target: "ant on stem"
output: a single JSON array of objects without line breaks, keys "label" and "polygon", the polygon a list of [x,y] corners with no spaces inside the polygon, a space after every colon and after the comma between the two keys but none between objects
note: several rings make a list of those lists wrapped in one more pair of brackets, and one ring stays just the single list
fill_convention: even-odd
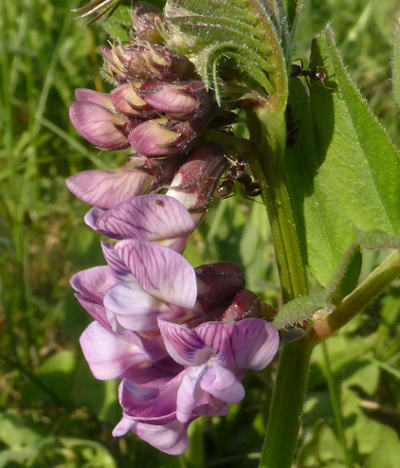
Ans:
[{"label": "ant on stem", "polygon": [[262,193],[262,189],[259,183],[253,179],[249,172],[247,164],[245,162],[235,161],[228,159],[231,165],[226,174],[225,178],[217,189],[215,194],[220,198],[227,198],[233,195],[235,183],[238,182],[243,185],[247,197],[254,197],[259,195]]}]

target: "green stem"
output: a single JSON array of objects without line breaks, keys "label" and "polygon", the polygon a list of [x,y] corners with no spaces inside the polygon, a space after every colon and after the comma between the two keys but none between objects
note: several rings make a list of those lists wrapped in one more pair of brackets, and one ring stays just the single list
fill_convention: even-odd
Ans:
[{"label": "green stem", "polygon": [[[287,186],[284,165],[285,144],[286,140],[284,115],[278,116],[270,114],[268,110],[260,108],[256,111],[259,128],[254,120],[250,124],[255,131],[253,134],[258,143],[258,148],[263,151],[257,161],[260,177],[264,183],[263,197],[266,204],[280,277],[283,298],[285,302],[300,296],[308,295],[307,275],[304,261],[302,257],[297,230]],[[307,387],[310,358],[314,344],[306,338],[285,345],[281,352],[277,377],[272,398],[263,450],[260,462],[260,468],[291,468],[296,447],[303,405]]]},{"label": "green stem", "polygon": [[303,405],[307,387],[309,365],[313,344],[305,339],[286,344],[282,350],[280,357],[278,373],[271,405],[267,430],[260,462],[259,468],[290,468],[296,447]]},{"label": "green stem", "polygon": [[336,390],[330,363],[329,354],[327,345],[327,341],[321,344],[324,358],[323,372],[325,376],[327,383],[334,415],[335,423],[338,436],[344,453],[345,463],[347,468],[352,468],[353,466],[348,448],[344,430],[342,414],[341,415],[340,404]]},{"label": "green stem", "polygon": [[[262,126],[255,131],[259,133],[258,140],[258,146],[260,150],[260,155],[257,159],[254,170],[264,183],[263,198],[267,209],[279,272],[283,299],[286,302],[300,296],[308,295],[307,275],[304,260],[301,253],[298,234],[288,190],[284,165],[286,138],[286,126],[284,116],[271,114],[267,108],[261,108],[256,111],[258,125]],[[254,123],[249,124],[254,127]]]},{"label": "green stem", "polygon": [[400,252],[397,251],[392,254],[379,266],[350,294],[343,300],[342,304],[335,309],[331,314],[326,317],[321,319],[316,322],[310,335],[312,339],[321,340],[326,338],[345,325],[383,292],[400,274]]}]

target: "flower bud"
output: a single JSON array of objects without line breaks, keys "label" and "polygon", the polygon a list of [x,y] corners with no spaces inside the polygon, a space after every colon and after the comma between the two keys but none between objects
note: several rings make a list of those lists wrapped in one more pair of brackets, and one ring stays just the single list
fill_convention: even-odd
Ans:
[{"label": "flower bud", "polygon": [[121,84],[129,80],[146,79],[174,80],[181,79],[187,79],[194,76],[194,65],[184,56],[163,46],[146,44],[141,44],[127,45],[119,44],[109,49],[101,46],[100,51],[106,59],[109,72],[114,79]]},{"label": "flower bud", "polygon": [[192,212],[192,217],[199,221],[206,211],[211,200],[220,176],[226,170],[228,163],[221,148],[214,144],[205,144],[193,151],[189,156],[186,162],[182,165],[172,181],[170,188],[166,194],[179,200],[186,208]]},{"label": "flower bud", "polygon": [[195,268],[198,292],[198,299],[202,304],[204,308],[208,308],[223,304],[228,300],[233,298],[236,293],[244,287],[245,283],[243,273],[235,263],[221,262],[222,263],[208,264]]},{"label": "flower bud", "polygon": [[108,109],[100,105],[87,101],[79,101],[71,104],[69,116],[72,123],[77,131],[87,140],[92,144],[99,148],[107,150],[118,150],[128,148],[129,144],[125,135],[124,130],[129,123],[128,120],[115,114]]},{"label": "flower bud", "polygon": [[176,132],[168,129],[166,124],[168,123],[167,119],[161,118],[157,119],[149,120],[142,123],[133,129],[128,138],[130,145],[140,154],[150,157],[168,156],[178,154],[183,151],[177,146],[178,135]]},{"label": "flower bud", "polygon": [[261,305],[260,301],[256,295],[250,291],[244,289],[238,293],[231,304],[226,310],[220,319],[225,322],[235,322],[247,318],[254,317],[256,318],[260,316],[261,309]]},{"label": "flower bud", "polygon": [[114,89],[111,93],[111,100],[114,107],[120,112],[124,114],[135,116],[144,116],[144,111],[150,110],[150,106],[146,102],[140,95],[138,91],[138,87],[140,87],[141,83],[126,83],[121,85]]},{"label": "flower bud", "polygon": [[133,26],[137,36],[140,40],[145,40],[155,44],[163,44],[163,39],[159,31],[166,28],[164,16],[157,8],[149,4],[137,3],[130,12]]},{"label": "flower bud", "polygon": [[171,117],[182,119],[187,119],[193,117],[199,117],[207,113],[211,106],[210,99],[203,82],[199,81],[195,81],[179,83],[170,83],[159,81],[152,81],[144,83],[141,87],[140,90],[146,103],[156,110],[164,113]]}]

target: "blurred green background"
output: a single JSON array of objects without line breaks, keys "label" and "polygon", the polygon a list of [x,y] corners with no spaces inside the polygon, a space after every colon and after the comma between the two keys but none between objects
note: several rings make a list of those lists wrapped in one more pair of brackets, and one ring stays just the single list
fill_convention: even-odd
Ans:
[{"label": "blurred green background", "polygon": [[[74,298],[69,283],[70,276],[81,269],[104,263],[99,246],[99,236],[84,225],[82,218],[88,207],[68,193],[63,182],[67,176],[85,169],[118,167],[124,156],[99,152],[79,137],[69,122],[68,112],[75,88],[82,87],[108,91],[110,86],[99,75],[101,61],[96,47],[108,40],[98,25],[87,27],[70,12],[71,8],[83,6],[83,0],[3,0],[0,4],[0,404],[0,467],[141,467],[199,467],[257,466],[267,416],[261,412],[270,395],[274,366],[261,373],[250,373],[246,379],[247,397],[241,404],[233,405],[227,418],[203,420],[192,428],[194,442],[185,456],[173,457],[160,454],[132,435],[114,440],[110,433],[121,415],[116,400],[117,382],[99,382],[92,377],[79,349],[78,337],[90,320]],[[330,467],[400,468],[400,282],[395,282],[386,297],[378,301],[314,354],[309,391],[296,464],[298,468]],[[336,33],[338,45],[355,80],[394,140],[400,144],[398,111],[392,98],[390,70],[394,25],[400,11],[398,0],[308,0],[300,21],[294,57],[303,57],[306,63],[310,39],[330,21]],[[262,204],[234,197],[214,203],[206,220],[195,233],[186,254],[194,265],[224,260],[236,261],[245,269],[248,286],[273,305],[279,304],[279,287]],[[377,255],[369,255],[365,267],[366,272],[378,261]]]}]

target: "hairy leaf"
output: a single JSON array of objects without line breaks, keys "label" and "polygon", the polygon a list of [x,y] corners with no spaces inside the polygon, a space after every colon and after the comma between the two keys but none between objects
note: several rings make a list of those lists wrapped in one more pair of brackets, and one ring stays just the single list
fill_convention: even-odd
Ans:
[{"label": "hairy leaf", "polygon": [[303,1],[301,0],[283,0],[283,4],[286,12],[289,29],[292,30],[295,26],[297,18],[303,6]]},{"label": "hairy leaf", "polygon": [[326,286],[330,284],[340,263],[357,235],[357,230],[367,231],[380,230],[395,237],[400,231],[400,159],[385,131],[371,112],[353,84],[345,68],[334,43],[332,30],[328,29],[325,37],[313,42],[311,67],[323,66],[328,78],[322,84],[309,79],[310,103],[298,83],[292,83],[290,102],[293,108],[292,125],[298,128],[300,138],[286,154],[290,192],[302,243],[303,253],[311,269],[319,281]]},{"label": "hairy leaf", "polygon": [[286,105],[287,91],[286,69],[283,50],[280,44],[287,45],[287,26],[282,6],[276,0],[210,0],[206,2],[195,0],[167,0],[165,13],[174,30],[169,37],[170,44],[190,55],[208,87],[215,90],[217,100],[220,104],[224,95],[223,80],[233,79],[255,90],[265,97],[273,110],[281,110]]},{"label": "hairy leaf", "polygon": [[395,249],[397,250],[400,249],[400,236],[393,236],[383,232],[379,230],[375,230],[367,233],[363,233],[360,240],[361,242],[361,247],[370,250]]},{"label": "hairy leaf", "polygon": [[348,295],[357,285],[358,279],[361,271],[362,261],[362,256],[359,243],[354,242],[350,247],[339,267],[335,278],[330,288],[329,297],[330,302],[336,305],[340,303],[342,299]]},{"label": "hairy leaf", "polygon": [[306,297],[300,297],[285,304],[279,312],[273,323],[278,329],[293,326],[299,323],[310,320],[315,312],[320,309],[324,309],[328,307],[328,294],[325,290]]}]

